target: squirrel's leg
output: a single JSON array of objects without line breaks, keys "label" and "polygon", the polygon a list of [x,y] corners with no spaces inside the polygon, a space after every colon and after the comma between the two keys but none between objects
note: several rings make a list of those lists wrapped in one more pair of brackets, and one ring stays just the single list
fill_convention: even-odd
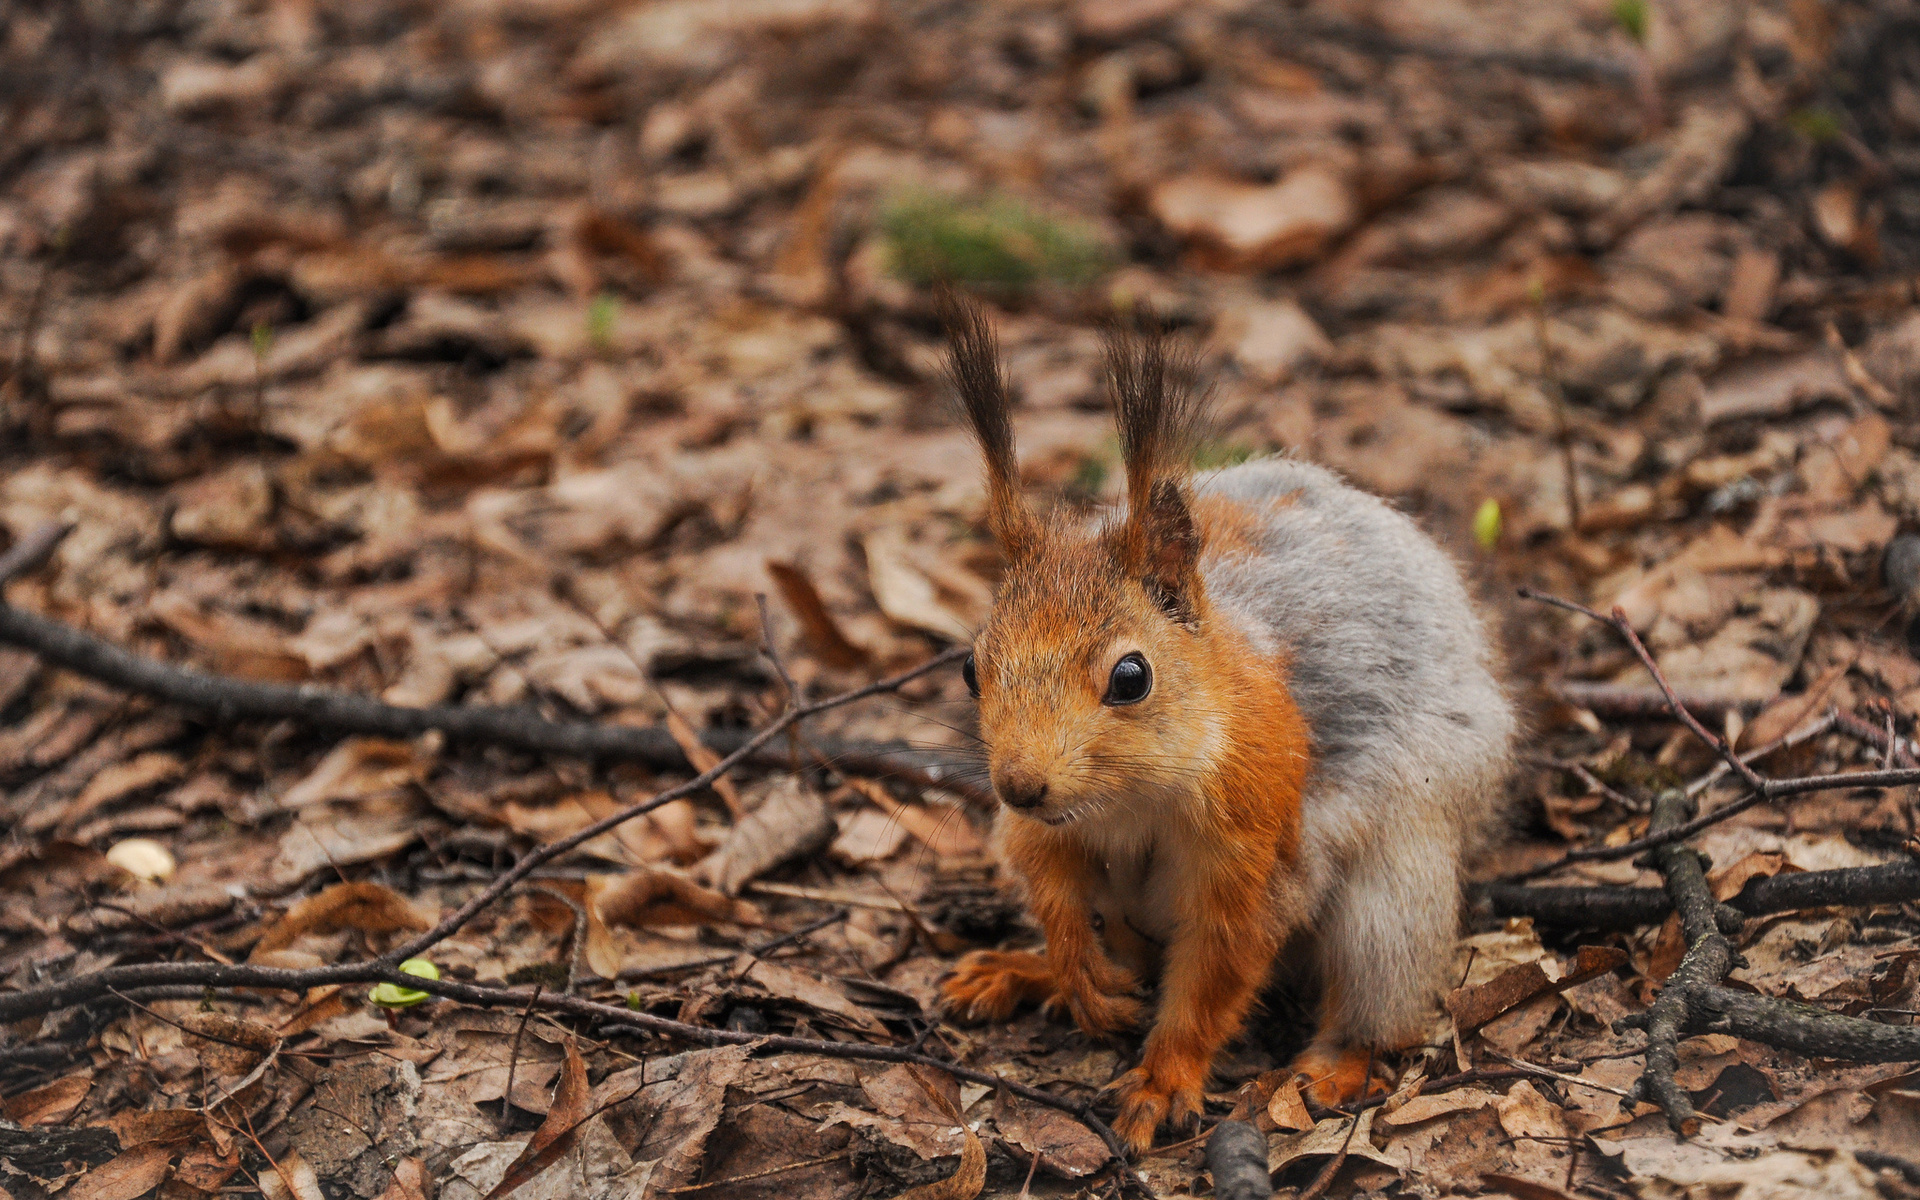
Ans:
[{"label": "squirrel's leg", "polygon": [[1204,877],[1192,880],[1191,908],[1166,953],[1157,1018],[1145,1045],[1142,1063],[1113,1084],[1121,1105],[1113,1128],[1138,1152],[1148,1148],[1162,1120],[1179,1130],[1191,1127],[1200,1115],[1204,1085],[1218,1050],[1239,1031],[1257,993],[1271,971],[1280,932],[1269,881],[1273,858],[1239,847],[1220,857]]},{"label": "squirrel's leg", "polygon": [[1324,991],[1319,1033],[1292,1066],[1305,1080],[1305,1092],[1315,1101],[1330,1108],[1364,1097],[1373,1085],[1371,1068],[1378,1052],[1403,1048],[1421,1035],[1452,958],[1458,919],[1458,837],[1439,825],[1380,840],[1361,855],[1335,895],[1316,931],[1316,950]]},{"label": "squirrel's leg", "polygon": [[1027,881],[1030,907],[1047,936],[1046,956],[980,951],[964,956],[942,989],[951,1010],[989,1019],[1005,1019],[1021,1001],[1037,1001],[1051,1008],[1064,1007],[1089,1035],[1104,1037],[1138,1025],[1144,1008],[1129,994],[1137,984],[1131,973],[1111,961],[1094,930],[1090,897],[1094,886],[1093,867],[1079,845],[1038,823],[1020,820],[1003,831],[1001,851]]}]

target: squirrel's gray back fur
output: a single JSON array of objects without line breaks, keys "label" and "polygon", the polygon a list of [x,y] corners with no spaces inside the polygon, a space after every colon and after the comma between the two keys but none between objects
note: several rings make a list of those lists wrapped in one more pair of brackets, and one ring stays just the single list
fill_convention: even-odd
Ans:
[{"label": "squirrel's gray back fur", "polygon": [[1259,516],[1254,555],[1205,555],[1202,575],[1211,602],[1255,642],[1287,656],[1288,686],[1311,731],[1315,763],[1303,801],[1303,862],[1311,889],[1327,904],[1357,859],[1379,844],[1382,830],[1396,846],[1412,837],[1451,862],[1485,835],[1498,808],[1515,728],[1513,711],[1496,677],[1496,660],[1455,564],[1410,518],[1320,467],[1278,456],[1204,474],[1195,480],[1196,493],[1232,499]]}]

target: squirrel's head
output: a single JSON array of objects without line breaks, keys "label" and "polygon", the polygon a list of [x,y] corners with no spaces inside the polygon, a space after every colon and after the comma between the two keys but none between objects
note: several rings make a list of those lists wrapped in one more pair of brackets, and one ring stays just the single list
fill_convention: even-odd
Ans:
[{"label": "squirrel's head", "polygon": [[1020,491],[1005,380],[991,329],[980,309],[948,296],[943,309],[950,340],[949,372],[986,459],[990,525],[1007,559],[1005,580],[965,667],[968,686],[977,698],[993,789],[1008,809],[1055,826],[1075,821],[1118,798],[1190,792],[1211,752],[1217,724],[1202,669],[1210,615],[1198,567],[1203,538],[1188,478],[1192,433],[1200,409],[1192,361],[1174,352],[1164,335],[1115,332],[1108,337],[1106,373],[1117,416],[1129,501],[1125,515],[1103,522],[1076,515],[1035,513]]}]

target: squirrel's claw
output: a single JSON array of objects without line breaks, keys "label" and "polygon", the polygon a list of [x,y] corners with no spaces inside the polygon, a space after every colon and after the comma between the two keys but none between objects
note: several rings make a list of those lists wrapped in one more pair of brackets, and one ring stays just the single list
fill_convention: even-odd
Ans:
[{"label": "squirrel's claw", "polygon": [[1175,1083],[1159,1079],[1142,1067],[1128,1071],[1103,1089],[1115,1096],[1120,1109],[1112,1127],[1137,1156],[1151,1147],[1156,1130],[1164,1123],[1182,1137],[1197,1128],[1203,1102],[1202,1089],[1196,1084]]}]

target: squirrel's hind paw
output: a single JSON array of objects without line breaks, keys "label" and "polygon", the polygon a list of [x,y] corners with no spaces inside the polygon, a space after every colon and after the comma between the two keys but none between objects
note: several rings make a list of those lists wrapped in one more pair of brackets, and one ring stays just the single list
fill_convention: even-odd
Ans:
[{"label": "squirrel's hind paw", "polygon": [[949,1014],[958,1019],[970,1021],[1004,1021],[1024,1002],[1053,1003],[1057,995],[1052,974],[1043,955],[1023,952],[975,951],[964,956],[940,989]]},{"label": "squirrel's hind paw", "polygon": [[1373,1076],[1374,1056],[1364,1047],[1349,1047],[1336,1050],[1312,1046],[1294,1060],[1291,1070],[1307,1099],[1324,1108],[1337,1108],[1355,1101],[1385,1094],[1387,1089],[1384,1083]]},{"label": "squirrel's hind paw", "polygon": [[1198,1082],[1172,1082],[1155,1077],[1142,1067],[1127,1072],[1107,1087],[1119,1101],[1118,1114],[1113,1123],[1114,1130],[1137,1156],[1151,1147],[1156,1130],[1164,1123],[1180,1137],[1191,1133],[1197,1126],[1203,1103],[1202,1090]]}]

